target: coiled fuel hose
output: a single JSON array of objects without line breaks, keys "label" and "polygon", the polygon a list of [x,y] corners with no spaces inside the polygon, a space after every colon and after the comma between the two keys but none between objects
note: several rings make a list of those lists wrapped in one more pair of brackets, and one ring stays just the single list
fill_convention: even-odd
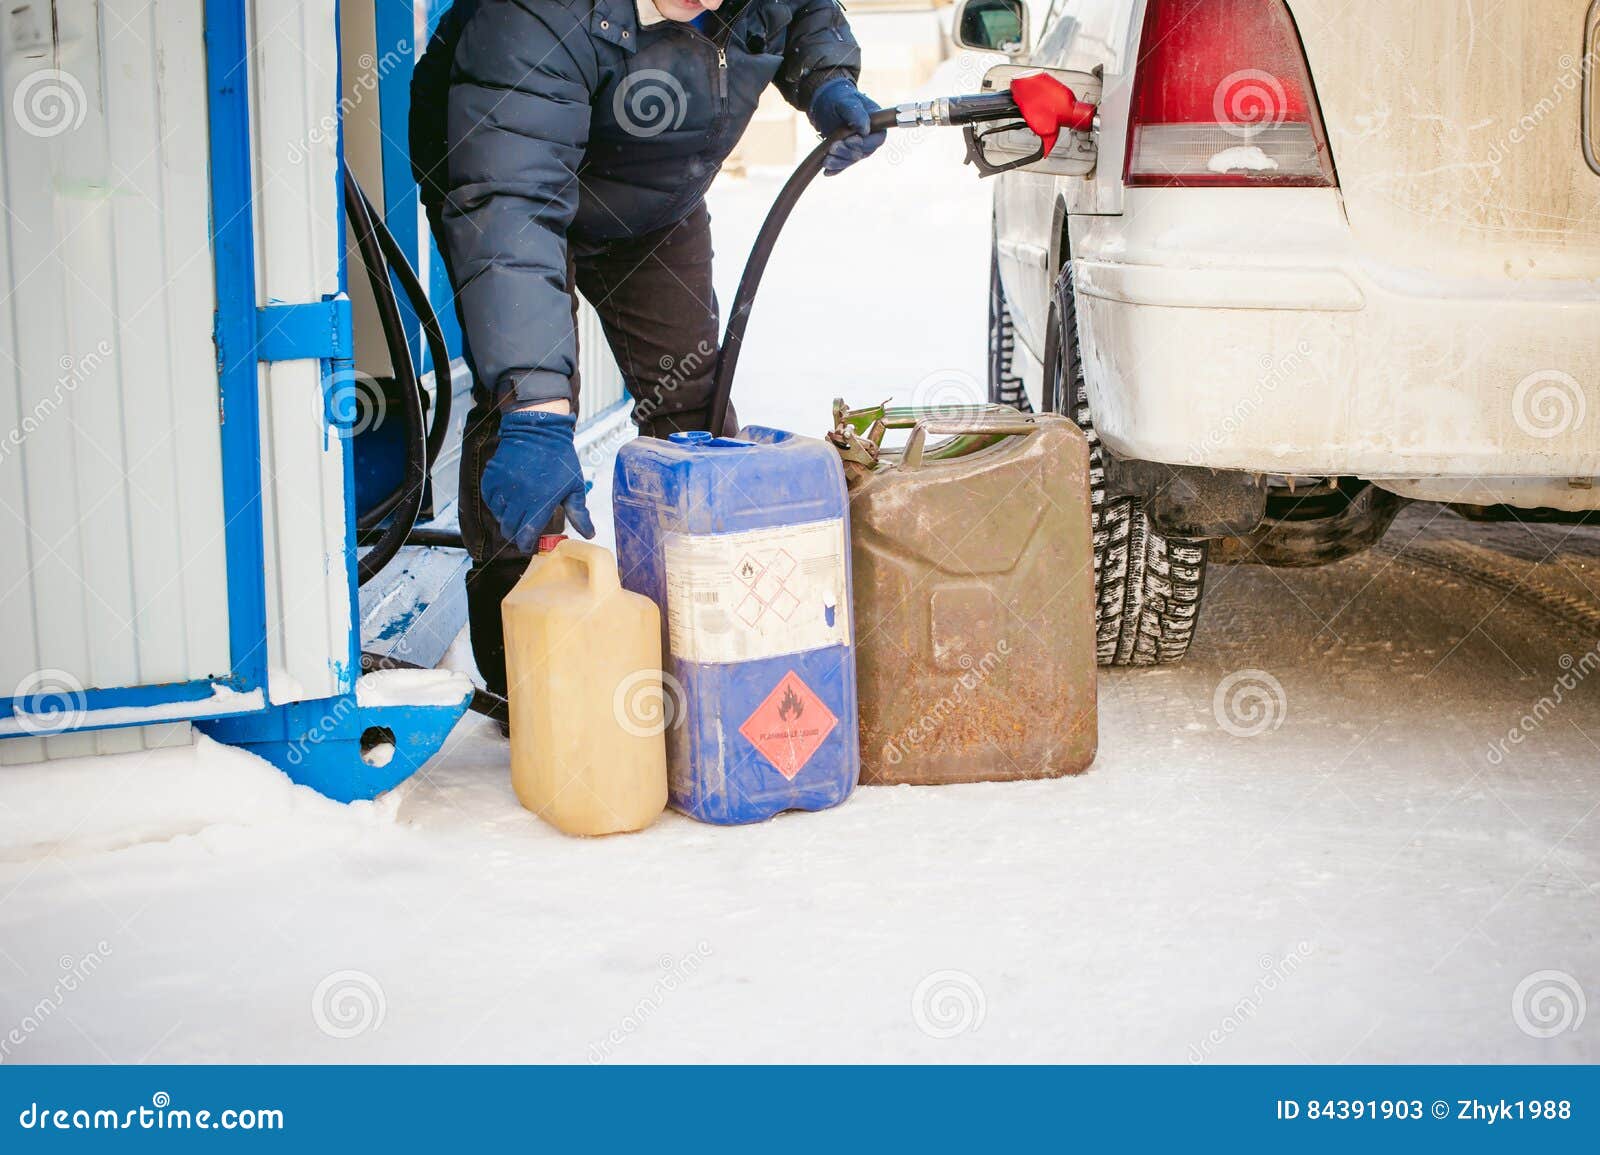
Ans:
[{"label": "coiled fuel hose", "polygon": [[[344,175],[344,204],[374,298],[397,386],[407,441],[402,484],[357,519],[358,545],[371,546],[358,562],[358,584],[365,584],[388,564],[413,533],[427,481],[448,432],[452,399],[451,357],[438,318],[418,277],[354,176],[347,168]],[[423,393],[390,274],[392,273],[421,322],[434,367],[435,383],[431,420],[424,430],[422,415]],[[439,544],[460,544],[458,540]]]}]

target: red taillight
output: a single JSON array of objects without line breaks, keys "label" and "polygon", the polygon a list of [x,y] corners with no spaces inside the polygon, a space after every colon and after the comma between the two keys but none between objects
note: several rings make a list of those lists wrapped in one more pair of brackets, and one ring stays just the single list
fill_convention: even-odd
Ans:
[{"label": "red taillight", "polygon": [[1220,187],[1289,186],[1333,187],[1336,183],[1309,70],[1295,25],[1283,0],[1149,0],[1132,96],[1125,180],[1131,186],[1197,186]]}]

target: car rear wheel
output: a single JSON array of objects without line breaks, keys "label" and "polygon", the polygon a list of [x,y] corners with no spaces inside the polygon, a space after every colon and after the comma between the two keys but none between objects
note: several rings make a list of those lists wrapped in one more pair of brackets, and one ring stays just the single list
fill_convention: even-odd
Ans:
[{"label": "car rear wheel", "polygon": [[[1097,660],[1104,666],[1147,666],[1180,662],[1188,651],[1197,623],[1203,591],[1208,548],[1205,541],[1169,537],[1155,530],[1139,499],[1128,497],[1107,498],[1104,476],[1104,449],[1096,433],[1089,405],[1079,341],[1071,263],[1063,269],[1052,291],[1043,370],[1043,407],[1073,417],[1089,440],[1097,620]],[[991,348],[1016,352],[1003,291],[996,271],[991,277]],[[1005,392],[995,386],[1020,377],[1011,362],[992,356],[991,399],[1009,404]]]}]

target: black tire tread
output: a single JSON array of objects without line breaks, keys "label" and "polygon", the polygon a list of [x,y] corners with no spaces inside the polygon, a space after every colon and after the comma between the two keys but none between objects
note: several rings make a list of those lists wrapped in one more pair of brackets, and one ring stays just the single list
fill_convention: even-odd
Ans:
[{"label": "black tire tread", "polygon": [[1017,339],[1010,309],[1000,280],[997,253],[991,247],[989,315],[989,396],[991,401],[1013,407],[1023,412],[1034,412],[1022,377],[1015,364]]},{"label": "black tire tread", "polygon": [[[1076,298],[1070,261],[1054,285],[1052,315],[1055,324],[1046,352],[1046,403],[1052,396],[1071,400],[1065,408],[1084,432],[1089,442],[1097,617],[1097,659],[1100,665],[1117,667],[1162,665],[1182,661],[1192,643],[1204,590],[1207,542],[1166,536],[1155,531],[1139,500],[1126,496],[1107,501],[1104,480],[1104,451],[1090,412],[1076,320]],[[990,319],[991,364],[990,397],[1001,404],[1017,404],[1012,398],[1021,395],[1023,408],[1032,411],[1013,363],[1015,336],[996,261],[992,256]],[[1051,383],[1051,374],[1069,373],[1070,379]]]}]

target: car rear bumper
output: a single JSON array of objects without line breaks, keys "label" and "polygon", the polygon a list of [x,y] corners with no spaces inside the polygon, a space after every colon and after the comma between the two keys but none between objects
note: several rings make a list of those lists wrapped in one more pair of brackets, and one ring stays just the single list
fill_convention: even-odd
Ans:
[{"label": "car rear bumper", "polygon": [[1355,254],[1334,193],[1273,191],[1275,212],[1241,233],[1237,201],[1222,202],[1228,213],[1197,217],[1198,190],[1180,190],[1181,203],[1168,191],[1124,217],[1074,219],[1073,264],[1091,405],[1099,433],[1115,453],[1135,459],[1277,473],[1370,477],[1592,478],[1600,474],[1600,283],[1567,280],[1474,279],[1401,270]]}]

